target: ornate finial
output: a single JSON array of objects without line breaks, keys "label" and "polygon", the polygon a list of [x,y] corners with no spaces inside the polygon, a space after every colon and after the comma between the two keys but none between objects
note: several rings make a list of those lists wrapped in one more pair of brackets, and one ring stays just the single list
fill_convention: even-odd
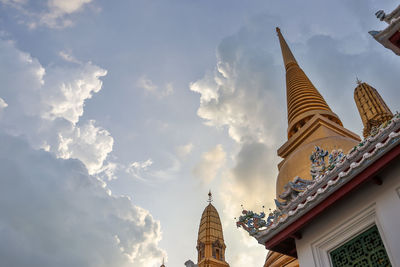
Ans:
[{"label": "ornate finial", "polygon": [[209,190],[208,197],[209,197],[207,202],[210,203],[213,201],[212,196],[211,190]]},{"label": "ornate finial", "polygon": [[356,77],[356,83],[359,85],[363,82],[357,78],[359,77]]},{"label": "ornate finial", "polygon": [[280,33],[280,28],[278,27],[276,27],[276,32],[279,33]]}]

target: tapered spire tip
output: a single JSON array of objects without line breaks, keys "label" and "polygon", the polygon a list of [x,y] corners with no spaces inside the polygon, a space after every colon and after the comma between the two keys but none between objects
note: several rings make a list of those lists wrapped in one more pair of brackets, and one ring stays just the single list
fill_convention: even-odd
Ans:
[{"label": "tapered spire tip", "polygon": [[286,71],[287,91],[288,119],[288,138],[295,134],[314,114],[323,114],[331,120],[341,125],[340,119],[330,109],[326,102],[299,66],[278,26],[276,29],[280,44],[283,59]]}]

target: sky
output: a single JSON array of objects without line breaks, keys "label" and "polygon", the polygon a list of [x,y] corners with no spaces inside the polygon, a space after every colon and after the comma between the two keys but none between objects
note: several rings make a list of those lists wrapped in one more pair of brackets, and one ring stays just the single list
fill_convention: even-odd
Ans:
[{"label": "sky", "polygon": [[362,135],[362,124],[352,97],[357,78],[368,83],[377,89],[393,112],[399,109],[400,58],[370,37],[367,31],[383,29],[386,25],[375,18],[374,13],[381,9],[390,12],[399,5],[395,0],[282,1],[262,0],[243,1],[239,0],[124,0],[116,1],[94,0],[0,0],[0,257],[5,266],[111,266],[159,267],[164,257],[166,266],[183,266],[187,259],[197,260],[196,243],[201,214],[207,203],[207,193],[211,188],[214,205],[219,212],[223,226],[226,246],[226,259],[232,267],[263,266],[267,251],[244,231],[235,227],[235,217],[240,215],[241,207],[257,211],[274,207],[275,182],[279,160],[276,151],[286,140],[287,119],[284,69],[275,27],[279,26],[300,65],[347,129]]}]

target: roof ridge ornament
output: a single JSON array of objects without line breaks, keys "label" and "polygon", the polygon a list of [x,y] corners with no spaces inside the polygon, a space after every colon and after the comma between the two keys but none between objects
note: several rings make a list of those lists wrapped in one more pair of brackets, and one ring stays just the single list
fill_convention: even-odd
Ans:
[{"label": "roof ridge ornament", "polygon": [[[241,227],[245,230],[252,236],[256,235],[261,231],[266,229],[274,223],[276,223],[281,216],[283,215],[279,209],[277,209],[272,212],[270,212],[266,220],[265,219],[266,215],[264,211],[260,212],[259,214],[254,212],[250,210],[245,210],[241,204],[242,210],[243,208],[242,214],[238,220],[235,216],[236,224],[237,228]],[[263,207],[264,210],[264,206]]]}]

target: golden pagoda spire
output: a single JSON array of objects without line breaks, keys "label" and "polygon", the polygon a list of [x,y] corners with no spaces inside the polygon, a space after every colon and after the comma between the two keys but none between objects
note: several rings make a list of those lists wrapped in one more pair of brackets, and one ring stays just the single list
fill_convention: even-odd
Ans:
[{"label": "golden pagoda spire", "polygon": [[229,267],[229,264],[225,260],[225,252],[226,246],[224,240],[222,226],[218,213],[215,207],[211,204],[212,200],[212,195],[210,190],[208,196],[208,201],[209,203],[202,213],[202,215],[199,228],[197,245],[198,255],[198,267]]},{"label": "golden pagoda spire", "polygon": [[[276,199],[281,200],[280,196],[285,190],[285,186],[290,182],[297,177],[308,180],[313,179],[310,173],[311,166],[310,155],[317,145],[328,151],[340,149],[346,152],[358,144],[360,140],[359,136],[343,127],[342,123],[337,115],[331,111],[329,106],[298,64],[289,47],[281,33],[279,28],[276,29],[278,35],[286,72],[287,101],[288,121],[288,139],[277,151],[279,156],[284,159],[278,164],[279,172],[276,183]],[[296,259],[285,255],[274,252],[269,252],[264,267],[278,267],[285,266],[298,267],[299,263]]]},{"label": "golden pagoda spire", "polygon": [[383,123],[389,120],[393,117],[393,114],[375,88],[374,88],[368,84],[357,79],[357,86],[354,91],[354,98],[359,112],[364,126],[363,135],[365,138],[369,136],[371,131],[375,127],[379,127]]},{"label": "golden pagoda spire", "polygon": [[315,114],[319,114],[342,126],[342,124],[338,116],[334,113],[333,113],[324,99],[308,78],[304,72],[299,66],[283,36],[279,28],[276,29],[279,39],[286,71],[287,102],[288,118],[288,139],[294,134]]},{"label": "golden pagoda spire", "polygon": [[298,64],[283,36],[279,28],[276,29],[279,40],[286,72],[287,103],[288,119],[288,139],[277,151],[279,156],[284,159],[278,164],[279,172],[276,187],[277,200],[284,189],[284,186],[298,176],[304,179],[312,179],[310,172],[311,162],[310,164],[309,157],[316,145],[330,151],[337,149],[348,150],[355,146],[360,140],[359,136],[343,127],[342,123],[337,115],[331,111],[329,106]]}]

